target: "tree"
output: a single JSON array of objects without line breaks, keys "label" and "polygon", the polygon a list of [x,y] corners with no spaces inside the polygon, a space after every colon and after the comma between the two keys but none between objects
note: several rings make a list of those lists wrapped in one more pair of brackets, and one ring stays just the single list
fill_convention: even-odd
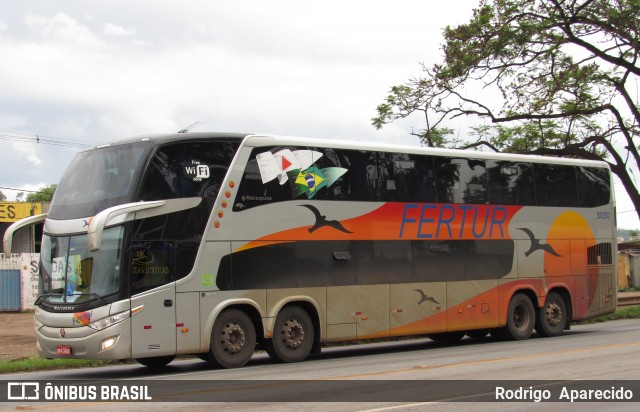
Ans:
[{"label": "tree", "polygon": [[7,195],[4,195],[0,190],[0,201],[5,201],[7,199],[6,196]]},{"label": "tree", "polygon": [[[624,186],[640,216],[640,197],[630,169],[640,167],[640,154],[637,147],[640,136],[640,111],[638,104],[637,84],[640,79],[640,0],[481,0],[470,21],[457,27],[447,27],[444,31],[444,61],[429,67],[422,65],[423,75],[392,88],[384,103],[378,106],[373,125],[378,128],[397,119],[419,113],[424,116],[426,128],[413,132],[425,145],[467,148],[601,160],[607,161]],[[470,126],[470,140],[460,142],[452,137],[451,121],[461,117],[475,118],[483,123]]]},{"label": "tree", "polygon": [[25,201],[28,202],[50,202],[57,187],[56,183],[40,189],[36,192],[27,194]]}]

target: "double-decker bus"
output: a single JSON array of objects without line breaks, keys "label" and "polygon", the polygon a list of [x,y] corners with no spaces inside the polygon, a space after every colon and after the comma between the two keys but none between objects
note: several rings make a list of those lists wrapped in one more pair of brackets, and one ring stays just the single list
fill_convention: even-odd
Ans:
[{"label": "double-decker bus", "polygon": [[[29,219],[44,222],[40,267],[40,292],[35,311],[38,352],[45,358],[135,359],[146,366],[163,366],[180,354],[194,354],[224,369],[246,365],[258,346],[279,362],[297,362],[320,350],[322,343],[414,335],[449,341],[490,335],[516,340],[526,339],[534,332],[543,337],[560,335],[574,321],[613,311],[616,306],[615,207],[610,170],[604,162],[282,137],[263,135],[193,133],[141,137],[77,153],[60,182],[47,215]],[[13,228],[4,237],[5,253],[10,252]]]}]

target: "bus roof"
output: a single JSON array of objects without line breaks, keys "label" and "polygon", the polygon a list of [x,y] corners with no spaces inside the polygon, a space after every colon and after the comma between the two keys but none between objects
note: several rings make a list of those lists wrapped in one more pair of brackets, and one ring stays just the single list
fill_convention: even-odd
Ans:
[{"label": "bus roof", "polygon": [[471,150],[432,148],[418,146],[398,145],[380,143],[340,140],[332,139],[304,138],[261,134],[248,135],[243,144],[250,147],[269,146],[307,146],[353,150],[369,150],[385,152],[456,157],[473,158],[491,160],[516,161],[540,163],[598,167],[608,167],[607,163],[603,161],[566,158],[536,155],[513,154],[507,153],[486,152]]},{"label": "bus roof", "polygon": [[88,150],[99,148],[133,143],[143,141],[153,141],[154,144],[162,144],[174,142],[194,140],[220,139],[231,140],[236,140],[240,142],[246,137],[250,135],[249,133],[230,133],[196,132],[190,132],[188,133],[172,133],[140,135],[120,140],[105,144],[99,144],[91,147]]},{"label": "bus roof", "polygon": [[348,141],[344,140],[297,137],[263,134],[236,133],[190,132],[186,133],[158,134],[141,135],[104,145],[98,145],[92,148],[112,146],[150,140],[157,145],[181,141],[216,139],[235,140],[249,147],[274,146],[306,146],[352,150],[361,150],[404,153],[411,154],[472,158],[490,160],[519,161],[525,162],[598,167],[609,167],[604,161],[578,159],[544,156],[488,152],[469,150],[432,148],[417,146],[387,144],[362,141]]}]

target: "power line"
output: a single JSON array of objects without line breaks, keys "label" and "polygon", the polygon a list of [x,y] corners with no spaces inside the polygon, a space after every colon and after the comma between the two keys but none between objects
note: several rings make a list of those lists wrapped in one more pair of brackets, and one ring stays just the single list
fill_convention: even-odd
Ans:
[{"label": "power line", "polygon": [[28,190],[24,189],[20,189],[5,187],[0,187],[0,189],[10,190],[14,191],[25,192],[36,193],[39,191]]},{"label": "power line", "polygon": [[56,138],[37,135],[38,134],[33,134],[9,131],[4,130],[0,130],[0,140],[23,142],[52,145],[56,146],[76,148],[86,148],[94,145],[92,144],[88,144],[80,140]]}]

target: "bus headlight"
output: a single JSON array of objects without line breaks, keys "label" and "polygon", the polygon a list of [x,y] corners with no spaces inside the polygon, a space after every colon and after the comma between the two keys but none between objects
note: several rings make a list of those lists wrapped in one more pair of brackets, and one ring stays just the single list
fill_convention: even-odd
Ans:
[{"label": "bus headlight", "polygon": [[118,323],[124,321],[130,317],[130,312],[128,309],[127,311],[121,312],[117,314],[109,316],[100,320],[90,323],[88,326],[94,330],[99,331]]}]

